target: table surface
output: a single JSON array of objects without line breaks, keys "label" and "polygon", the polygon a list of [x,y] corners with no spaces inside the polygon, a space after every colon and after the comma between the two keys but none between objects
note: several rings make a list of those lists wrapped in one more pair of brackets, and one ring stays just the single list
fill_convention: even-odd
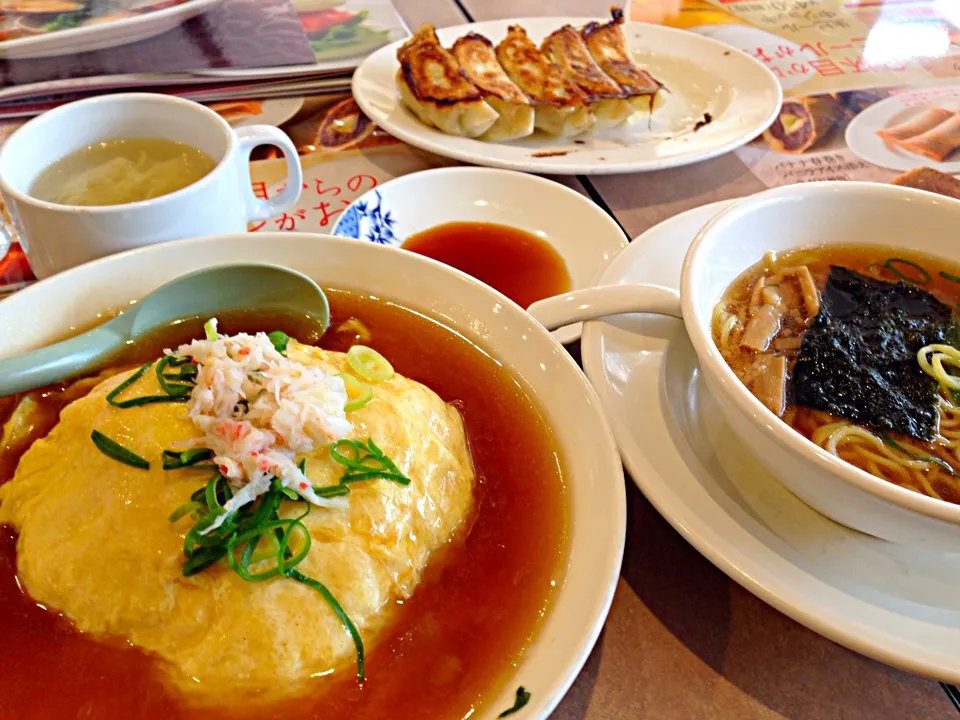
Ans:
[{"label": "table surface", "polygon": [[[637,718],[771,720],[778,718],[797,720],[855,719],[861,720],[954,719],[957,712],[939,683],[883,665],[844,648],[799,625],[737,585],[690,546],[628,481],[628,525],[624,565],[605,630],[572,688],[552,717],[556,720],[624,720]],[[693,166],[652,173],[556,179],[586,193],[610,211],[631,238],[675,214],[712,202],[744,196],[766,188],[733,153]],[[606,15],[610,0],[393,0],[410,27],[428,20],[440,27],[475,21],[516,17]]]}]

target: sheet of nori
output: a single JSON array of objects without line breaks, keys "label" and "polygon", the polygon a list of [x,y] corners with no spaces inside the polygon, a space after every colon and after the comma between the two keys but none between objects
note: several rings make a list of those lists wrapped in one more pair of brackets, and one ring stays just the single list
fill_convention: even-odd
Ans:
[{"label": "sheet of nori", "polygon": [[795,404],[825,411],[878,430],[896,432],[921,440],[932,440],[936,434],[938,384],[919,367],[915,355],[922,346],[934,343],[955,344],[952,309],[921,288],[901,282],[893,283],[872,279],[843,267],[831,266],[826,284],[821,293],[821,308],[802,338],[798,357],[792,373],[792,391]]}]

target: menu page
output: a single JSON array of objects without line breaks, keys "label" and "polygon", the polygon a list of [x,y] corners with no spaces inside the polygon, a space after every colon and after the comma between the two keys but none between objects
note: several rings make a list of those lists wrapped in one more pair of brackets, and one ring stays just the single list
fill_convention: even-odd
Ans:
[{"label": "menu page", "polygon": [[679,27],[732,44],[765,64],[780,81],[786,95],[779,117],[763,136],[735,152],[763,183],[770,187],[817,180],[863,180],[885,182],[916,166],[930,167],[952,175],[960,172],[960,155],[947,146],[960,128],[960,14],[960,3],[953,0],[682,0],[658,19],[665,24]]},{"label": "menu page", "polygon": [[314,51],[300,25],[299,16],[289,0],[0,0],[0,86],[20,85],[82,77],[137,73],[169,73],[213,68],[286,66],[314,62]]},{"label": "menu page", "polygon": [[314,52],[318,72],[355,67],[366,55],[383,46],[407,36],[408,30],[390,0],[292,0],[307,38]]}]

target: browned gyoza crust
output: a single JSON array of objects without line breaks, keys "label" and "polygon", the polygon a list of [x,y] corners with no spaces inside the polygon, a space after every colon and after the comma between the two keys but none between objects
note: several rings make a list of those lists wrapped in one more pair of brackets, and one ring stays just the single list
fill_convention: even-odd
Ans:
[{"label": "browned gyoza crust", "polygon": [[586,104],[586,96],[573,82],[565,77],[559,68],[544,55],[529,38],[522,27],[514,25],[508,28],[507,36],[496,48],[497,58],[511,80],[537,104],[566,107]]},{"label": "browned gyoza crust", "polygon": [[656,94],[662,85],[648,73],[636,65],[630,55],[621,27],[624,21],[622,10],[615,7],[611,8],[612,20],[607,23],[590,22],[581,31],[582,37],[590,53],[603,72],[619,85],[626,95],[633,97]]},{"label": "browned gyoza crust", "polygon": [[425,23],[419,27],[410,40],[400,47],[397,53],[399,64],[396,79],[402,102],[425,124],[434,126],[448,134],[469,137],[477,137],[488,131],[500,116],[483,98],[482,94],[464,75],[454,55],[442,47],[431,24]]},{"label": "browned gyoza crust", "polygon": [[486,101],[499,115],[497,120],[480,138],[497,142],[515,140],[533,134],[536,114],[530,99],[509,77],[498,61],[494,47],[486,37],[475,33],[470,33],[455,41],[452,50],[465,76],[477,87]]},{"label": "browned gyoza crust", "polygon": [[566,137],[575,136],[591,128],[595,122],[595,117],[588,106],[586,94],[573,82],[565,77],[560,68],[538,49],[521,26],[510,26],[506,36],[496,48],[497,59],[510,78],[531,100],[535,108],[535,126],[551,135]]},{"label": "browned gyoza crust", "polygon": [[[595,119],[594,129],[603,129],[620,125],[638,110],[635,100],[616,82],[603,71],[592,56],[579,31],[571,26],[566,25],[547,36],[541,44],[541,49],[560,69],[566,78],[574,82],[587,96],[589,107]],[[652,110],[652,100],[647,100],[647,109]]]},{"label": "browned gyoza crust", "polygon": [[455,57],[441,46],[432,25],[425,23],[419,27],[411,38],[398,49],[397,56],[400,63],[400,73],[414,95],[419,101],[445,105],[466,101],[479,101],[482,95],[473,84],[463,75]]},{"label": "browned gyoza crust", "polygon": [[499,63],[492,43],[484,36],[474,33],[470,33],[455,41],[452,51],[464,75],[483,93],[488,93],[504,101],[522,104],[529,104],[529,100],[516,84],[511,81]]},{"label": "browned gyoza crust", "polygon": [[592,57],[579,32],[570,25],[566,25],[547,36],[541,44],[541,51],[559,66],[566,77],[576,83],[591,101],[601,98],[620,98],[625,96],[626,92],[604,72]]}]

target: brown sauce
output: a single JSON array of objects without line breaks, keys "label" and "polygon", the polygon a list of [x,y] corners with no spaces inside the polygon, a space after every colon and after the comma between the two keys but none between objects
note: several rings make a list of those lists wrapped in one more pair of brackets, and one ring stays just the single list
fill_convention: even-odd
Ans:
[{"label": "brown sauce", "polygon": [[[423,582],[368,654],[366,684],[357,686],[352,667],[316,681],[315,693],[253,709],[233,707],[200,708],[187,705],[163,679],[157,659],[115,638],[96,638],[79,633],[53,610],[40,607],[21,591],[16,579],[15,535],[9,526],[0,529],[0,719],[47,720],[54,718],[96,718],[100,720],[225,720],[246,717],[292,720],[460,719],[467,716],[497,691],[538,628],[552,597],[552,583],[562,580],[562,562],[566,554],[566,500],[555,440],[526,393],[494,360],[448,329],[401,307],[340,291],[328,291],[334,327],[351,316],[360,318],[373,335],[367,343],[385,355],[400,373],[427,385],[462,411],[477,476],[475,517],[467,537],[429,567]],[[156,357],[160,350],[202,335],[200,322],[188,321],[139,344],[116,364],[128,364]],[[221,317],[221,332],[281,329],[306,343],[314,329],[292,318]],[[39,405],[31,440],[51,430],[68,396],[60,386],[33,393]],[[0,483],[9,479],[28,442],[0,453]],[[356,338],[331,330],[317,344],[332,350],[346,350]],[[13,400],[3,399],[0,404],[4,419],[13,408]]]},{"label": "brown sauce", "polygon": [[524,308],[537,300],[570,291],[571,279],[563,259],[548,243],[531,233],[501,224],[478,222],[451,222],[436,226],[412,235],[403,242],[403,248],[442,262],[460,270],[496,289]]}]

